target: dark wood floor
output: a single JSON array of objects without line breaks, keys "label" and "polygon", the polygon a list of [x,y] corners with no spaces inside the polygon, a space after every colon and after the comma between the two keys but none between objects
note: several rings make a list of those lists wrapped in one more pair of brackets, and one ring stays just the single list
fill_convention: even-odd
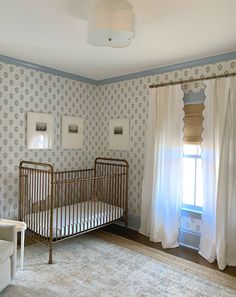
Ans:
[{"label": "dark wood floor", "polygon": [[[186,247],[180,246],[179,248],[169,249],[163,249],[160,243],[155,243],[150,241],[148,237],[144,236],[136,231],[129,229],[124,228],[124,227],[113,224],[103,228],[103,230],[122,236],[140,243],[156,249],[161,250],[167,253],[199,264],[213,269],[218,270],[218,267],[216,262],[212,264],[211,264],[198,254],[198,252],[192,249]],[[227,267],[223,272],[232,276],[236,276],[236,267]]]}]

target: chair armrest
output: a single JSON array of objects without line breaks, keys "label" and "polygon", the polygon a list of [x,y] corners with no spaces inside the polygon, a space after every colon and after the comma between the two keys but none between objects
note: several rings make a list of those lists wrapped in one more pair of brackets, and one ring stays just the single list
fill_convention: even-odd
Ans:
[{"label": "chair armrest", "polygon": [[0,225],[0,239],[3,240],[9,241],[15,243],[17,242],[17,235],[16,226],[14,225],[1,225],[1,222]]},{"label": "chair armrest", "polygon": [[9,241],[14,243],[14,251],[12,256],[11,257],[11,277],[12,281],[15,277],[16,271],[16,262],[17,244],[17,230],[15,225],[1,225],[1,222],[0,224],[0,239],[3,240]]}]

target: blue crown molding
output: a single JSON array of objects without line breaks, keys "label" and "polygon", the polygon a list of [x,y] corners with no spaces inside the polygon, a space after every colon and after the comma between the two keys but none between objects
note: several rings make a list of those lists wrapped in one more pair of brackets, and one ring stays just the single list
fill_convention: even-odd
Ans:
[{"label": "blue crown molding", "polygon": [[27,68],[34,70],[43,72],[58,76],[91,84],[96,85],[101,85],[114,83],[143,77],[161,74],[163,73],[175,71],[187,68],[194,67],[225,61],[236,59],[236,51],[227,53],[215,56],[194,60],[190,61],[152,69],[120,76],[110,78],[106,79],[98,80],[91,79],[86,77],[59,70],[52,68],[36,64],[15,58],[9,57],[4,55],[0,55],[0,61],[4,63],[11,64],[22,67]]},{"label": "blue crown molding", "polygon": [[198,59],[181,63],[171,65],[158,68],[151,69],[139,72],[129,74],[115,77],[101,80],[97,81],[97,84],[100,85],[109,84],[128,80],[135,79],[148,76],[156,75],[164,73],[169,72],[177,71],[182,69],[200,66],[208,64],[211,64],[224,61],[236,59],[236,51],[228,53],[227,53],[215,56]]},{"label": "blue crown molding", "polygon": [[39,71],[58,76],[66,78],[83,82],[95,85],[97,84],[97,81],[83,76],[78,75],[48,67],[36,64],[22,60],[15,58],[9,57],[4,55],[0,55],[0,61],[7,64],[11,64],[22,67],[34,70]]}]

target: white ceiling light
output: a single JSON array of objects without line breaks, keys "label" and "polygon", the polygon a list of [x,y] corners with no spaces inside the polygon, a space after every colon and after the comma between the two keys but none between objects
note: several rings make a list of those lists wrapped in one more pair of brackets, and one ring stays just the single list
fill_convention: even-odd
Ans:
[{"label": "white ceiling light", "polygon": [[134,14],[132,11],[132,7],[127,1],[120,0],[108,1],[102,1],[96,2],[95,6],[90,10],[88,17],[88,43],[97,46],[107,46],[117,48],[126,47],[130,45],[131,41],[134,37]]}]

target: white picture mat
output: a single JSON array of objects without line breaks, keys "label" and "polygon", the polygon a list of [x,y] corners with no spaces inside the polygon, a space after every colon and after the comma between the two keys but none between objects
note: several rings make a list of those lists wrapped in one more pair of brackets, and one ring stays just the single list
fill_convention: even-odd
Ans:
[{"label": "white picture mat", "polygon": [[[51,149],[53,145],[53,115],[44,113],[27,112],[27,148],[31,150],[37,149]],[[36,130],[39,129],[38,131]]]},{"label": "white picture mat", "polygon": [[[73,116],[62,116],[62,131],[61,135],[62,141],[62,148],[65,149],[79,149],[83,147],[83,133],[84,121],[82,118]],[[70,133],[69,130],[72,129],[71,131],[73,131],[76,133]]]},{"label": "white picture mat", "polygon": [[[110,119],[109,126],[109,149],[112,150],[129,150],[129,119]],[[115,129],[119,133],[119,131],[122,131],[122,134],[115,134],[114,133]]]}]

